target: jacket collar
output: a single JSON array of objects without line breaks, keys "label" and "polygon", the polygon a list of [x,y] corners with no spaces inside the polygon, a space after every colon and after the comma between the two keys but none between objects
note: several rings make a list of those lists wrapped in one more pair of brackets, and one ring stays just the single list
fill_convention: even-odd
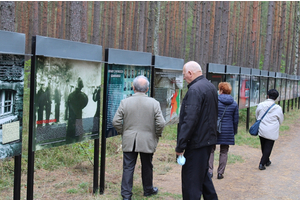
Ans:
[{"label": "jacket collar", "polygon": [[132,95],[134,96],[147,96],[145,93],[137,92]]},{"label": "jacket collar", "polygon": [[267,99],[266,101],[269,101],[275,103],[275,100],[271,99]]},{"label": "jacket collar", "polygon": [[205,76],[201,75],[196,78],[189,84],[188,85],[187,87],[189,88],[190,87],[196,82],[204,78],[204,77]]}]

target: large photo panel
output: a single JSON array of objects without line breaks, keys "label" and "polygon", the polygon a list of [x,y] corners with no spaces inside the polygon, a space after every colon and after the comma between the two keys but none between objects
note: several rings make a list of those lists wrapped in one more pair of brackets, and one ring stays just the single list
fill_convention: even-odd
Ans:
[{"label": "large photo panel", "polygon": [[86,140],[99,138],[100,107],[101,75],[101,63],[90,61],[68,59],[52,57],[35,56],[35,84],[34,107],[34,119],[35,125],[33,137],[33,150],[38,150],[82,141]]},{"label": "large photo panel", "polygon": [[[150,66],[139,66],[127,65],[111,64],[107,64],[107,76],[106,107],[105,106],[106,112],[106,127],[105,134],[106,138],[118,135],[112,124],[113,118],[120,104],[121,100],[131,96],[134,94],[133,87],[133,81],[137,76],[142,75],[146,76],[150,83],[152,71]],[[145,95],[150,96],[151,87]]]},{"label": "large photo panel", "polygon": [[23,103],[24,74],[24,55],[0,54],[0,159],[16,156],[21,154],[22,150],[22,135]]},{"label": "large photo panel", "polygon": [[182,71],[165,69],[155,69],[154,84],[154,95],[153,95],[156,100],[160,102],[161,110],[167,125],[177,123],[179,122],[179,116],[181,101],[181,96],[183,85],[183,78]]}]

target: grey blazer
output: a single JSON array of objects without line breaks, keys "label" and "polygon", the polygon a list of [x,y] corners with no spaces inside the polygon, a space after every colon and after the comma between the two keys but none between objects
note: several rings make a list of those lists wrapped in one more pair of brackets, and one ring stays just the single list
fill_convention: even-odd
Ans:
[{"label": "grey blazer", "polygon": [[122,100],[118,109],[113,119],[113,125],[118,133],[122,135],[122,148],[124,152],[132,152],[135,142],[135,152],[154,153],[156,149],[158,143],[158,139],[161,135],[165,125],[165,121],[162,114],[159,102],[143,93],[136,93],[132,96]]}]

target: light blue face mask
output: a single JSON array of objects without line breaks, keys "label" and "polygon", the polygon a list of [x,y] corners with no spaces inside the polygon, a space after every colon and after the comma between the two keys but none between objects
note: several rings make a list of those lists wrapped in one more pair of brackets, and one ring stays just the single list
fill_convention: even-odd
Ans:
[{"label": "light blue face mask", "polygon": [[186,159],[183,155],[183,154],[179,156],[178,155],[177,162],[179,165],[184,165],[186,161]]}]

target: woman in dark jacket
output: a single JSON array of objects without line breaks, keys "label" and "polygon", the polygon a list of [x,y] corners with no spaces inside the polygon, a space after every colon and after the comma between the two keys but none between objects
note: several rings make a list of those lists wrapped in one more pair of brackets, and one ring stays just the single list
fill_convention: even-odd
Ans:
[{"label": "woman in dark jacket", "polygon": [[[227,162],[228,155],[229,145],[234,145],[235,141],[234,137],[237,132],[238,123],[239,117],[239,111],[238,106],[231,95],[232,88],[230,84],[226,82],[220,82],[218,86],[219,90],[218,103],[218,117],[221,118],[224,112],[222,120],[221,133],[218,134],[217,140],[217,144],[220,144],[220,149],[219,166],[217,171],[218,173],[217,179],[221,179],[225,177],[223,176]],[[209,164],[209,172],[212,178],[213,174],[214,152],[216,148],[215,144],[210,155]]]}]

